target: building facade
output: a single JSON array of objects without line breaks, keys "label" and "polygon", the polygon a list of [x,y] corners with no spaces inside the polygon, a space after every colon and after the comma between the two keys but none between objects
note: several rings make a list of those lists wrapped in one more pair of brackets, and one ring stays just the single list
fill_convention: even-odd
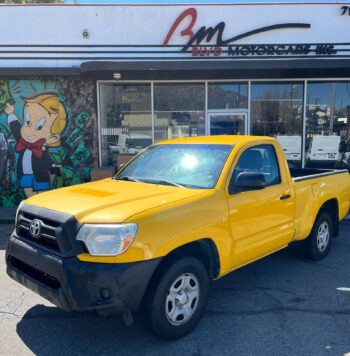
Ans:
[{"label": "building facade", "polygon": [[350,4],[326,3],[295,4],[281,3],[277,4],[167,5],[82,5],[1,6],[3,36],[0,42],[0,206],[14,206],[27,196],[41,191],[89,181],[93,170],[99,167],[113,167],[126,161],[152,143],[171,138],[202,135],[243,134],[274,136],[279,140],[292,167],[342,168],[350,166],[350,43],[347,39],[350,28]]}]

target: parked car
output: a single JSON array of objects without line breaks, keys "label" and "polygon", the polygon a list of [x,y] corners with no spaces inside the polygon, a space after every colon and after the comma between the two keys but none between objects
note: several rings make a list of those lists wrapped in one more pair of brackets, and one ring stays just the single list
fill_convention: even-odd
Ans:
[{"label": "parked car", "polygon": [[287,160],[288,161],[293,163],[296,162],[300,162],[301,160],[301,136],[295,135],[290,136],[286,135],[285,136],[279,135],[275,137],[281,145]]},{"label": "parked car", "polygon": [[341,156],[339,151],[339,147],[341,140],[340,136],[314,136],[311,141],[307,155],[307,167],[333,167],[336,162],[340,160]]},{"label": "parked car", "polygon": [[0,183],[2,187],[8,188],[11,183],[11,172],[14,168],[15,160],[15,156],[14,151],[11,145],[11,143],[1,131],[0,134]]},{"label": "parked car", "polygon": [[337,169],[348,169],[350,172],[350,140],[348,137],[348,139],[340,141],[339,147],[340,159],[335,163],[334,168]]},{"label": "parked car", "polygon": [[6,252],[7,273],[13,279],[64,309],[70,311],[96,311],[101,314],[122,313],[130,321],[131,312],[140,310],[147,327],[162,338],[171,340],[182,337],[194,328],[204,313],[211,279],[217,279],[240,267],[281,249],[296,241],[302,241],[303,250],[311,259],[320,260],[326,257],[332,245],[332,238],[338,235],[340,221],[349,212],[350,176],[347,170],[289,169],[282,149],[278,141],[272,138],[248,136],[210,136],[169,140],[152,145],[127,164],[112,178],[42,193],[25,200],[18,209],[15,230],[10,238]]},{"label": "parked car", "polygon": [[128,154],[137,154],[145,148],[152,144],[152,138],[150,135],[137,133],[130,133],[129,135],[125,134],[118,134],[118,145],[109,145],[111,152],[121,154],[125,153]]}]

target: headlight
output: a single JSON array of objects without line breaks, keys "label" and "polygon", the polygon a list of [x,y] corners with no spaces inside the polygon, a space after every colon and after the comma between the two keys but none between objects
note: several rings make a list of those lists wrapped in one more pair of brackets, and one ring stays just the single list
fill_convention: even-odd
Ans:
[{"label": "headlight", "polygon": [[84,242],[90,254],[96,256],[113,256],[121,254],[129,248],[133,241],[137,231],[137,224],[133,223],[128,223],[124,224],[84,224],[80,229],[76,239]]}]

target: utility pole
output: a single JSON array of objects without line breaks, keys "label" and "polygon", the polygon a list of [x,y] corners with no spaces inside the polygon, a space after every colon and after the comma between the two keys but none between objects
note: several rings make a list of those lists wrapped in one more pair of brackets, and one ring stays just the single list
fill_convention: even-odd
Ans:
[{"label": "utility pole", "polygon": [[336,84],[334,81],[332,91],[332,100],[330,116],[330,125],[329,130],[330,128],[330,133],[334,132],[333,131],[334,121],[334,108],[335,104],[336,90]]}]

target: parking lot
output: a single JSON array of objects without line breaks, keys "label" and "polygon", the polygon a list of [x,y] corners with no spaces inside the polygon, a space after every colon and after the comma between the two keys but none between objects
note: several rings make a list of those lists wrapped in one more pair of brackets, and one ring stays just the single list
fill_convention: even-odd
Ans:
[{"label": "parking lot", "polygon": [[341,224],[341,236],[334,240],[330,255],[320,263],[304,259],[297,244],[236,271],[221,279],[212,283],[208,307],[204,317],[195,331],[183,339],[173,342],[165,342],[159,340],[143,329],[142,322],[137,318],[132,326],[126,327],[120,317],[101,318],[92,314],[69,314],[57,308],[45,300],[14,282],[6,275],[4,258],[6,241],[11,230],[12,225],[0,225],[0,355],[88,355],[165,355],[216,355],[343,355],[350,352],[350,221],[346,221]]}]

